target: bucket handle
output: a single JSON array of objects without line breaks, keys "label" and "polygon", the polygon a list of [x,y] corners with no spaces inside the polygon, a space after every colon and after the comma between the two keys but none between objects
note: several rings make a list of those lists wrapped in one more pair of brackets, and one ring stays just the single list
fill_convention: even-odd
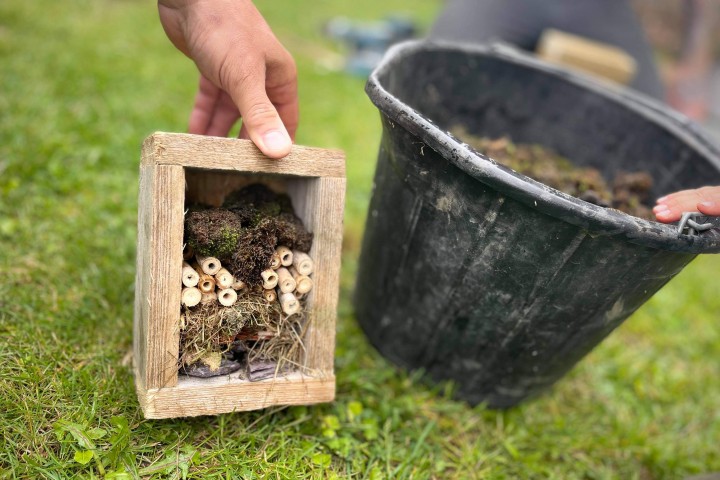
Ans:
[{"label": "bucket handle", "polygon": [[720,228],[720,216],[707,216],[698,212],[684,212],[679,222],[677,232],[678,236],[685,234],[686,235],[695,236],[702,232],[704,232],[714,228]]}]

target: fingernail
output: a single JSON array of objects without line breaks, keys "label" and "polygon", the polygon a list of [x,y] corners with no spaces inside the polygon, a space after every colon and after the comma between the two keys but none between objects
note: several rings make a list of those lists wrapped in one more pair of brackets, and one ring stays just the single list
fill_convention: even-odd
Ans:
[{"label": "fingernail", "polygon": [[282,132],[276,130],[272,130],[263,135],[263,142],[265,146],[268,150],[272,150],[277,151],[286,149],[291,142],[288,136]]},{"label": "fingernail", "polygon": [[665,205],[661,205],[663,204],[655,206],[653,209],[652,209],[654,213],[657,213],[669,211],[669,208]]}]

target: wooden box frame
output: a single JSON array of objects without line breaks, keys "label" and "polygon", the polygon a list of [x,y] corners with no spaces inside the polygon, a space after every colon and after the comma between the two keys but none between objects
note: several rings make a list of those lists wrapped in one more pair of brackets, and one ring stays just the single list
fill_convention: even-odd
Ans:
[{"label": "wooden box frame", "polygon": [[[294,146],[289,156],[280,160],[267,159],[250,141],[244,140],[158,132],[147,138],[143,144],[140,171],[136,286],[134,320],[134,364],[136,390],[145,418],[166,418],[214,414],[259,409],[276,405],[309,404],[332,401],[335,394],[335,379],[333,370],[345,184],[345,160],[343,151]],[[207,379],[178,376],[179,328],[184,215],[186,192],[201,192],[209,184],[228,189],[238,178],[256,177],[272,179],[285,185],[297,214],[315,237],[310,254],[316,264],[313,279],[315,287],[307,299],[308,327],[304,341],[305,349],[304,370],[253,383],[231,374]]]}]

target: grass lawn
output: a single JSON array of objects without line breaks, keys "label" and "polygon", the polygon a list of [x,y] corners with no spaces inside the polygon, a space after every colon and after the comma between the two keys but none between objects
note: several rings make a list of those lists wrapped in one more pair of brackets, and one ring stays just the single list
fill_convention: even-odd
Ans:
[{"label": "grass lawn", "polygon": [[346,225],[336,368],[338,383],[337,401],[333,404],[167,421],[144,421],[135,396],[129,359],[133,305],[139,147],[144,137],[155,130],[184,131],[197,79],[193,65],[172,47],[161,29],[153,2],[132,0],[2,0],[0,8],[0,478],[346,478],[680,478],[689,474],[720,470],[720,290],[718,286],[720,255],[697,259],[545,396],[510,411],[494,412],[451,400],[452,386],[430,388],[416,377],[397,370],[372,350],[356,324],[349,303],[380,132],[377,112],[363,94],[363,81],[328,69],[338,50],[320,36],[321,23],[336,14],[372,20],[390,12],[408,12],[425,26],[439,7],[438,0],[292,1],[257,1],[259,8],[297,59],[300,75],[302,121],[297,143],[346,149],[348,162]]}]

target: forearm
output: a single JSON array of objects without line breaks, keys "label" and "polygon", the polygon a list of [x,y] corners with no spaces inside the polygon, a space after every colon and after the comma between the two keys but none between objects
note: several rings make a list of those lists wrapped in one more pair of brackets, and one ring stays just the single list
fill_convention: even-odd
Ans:
[{"label": "forearm", "polygon": [[687,64],[695,64],[695,65],[708,63],[712,56],[711,35],[717,8],[712,2],[712,0],[685,0],[684,5],[684,24],[683,41],[681,49],[679,62]]}]

